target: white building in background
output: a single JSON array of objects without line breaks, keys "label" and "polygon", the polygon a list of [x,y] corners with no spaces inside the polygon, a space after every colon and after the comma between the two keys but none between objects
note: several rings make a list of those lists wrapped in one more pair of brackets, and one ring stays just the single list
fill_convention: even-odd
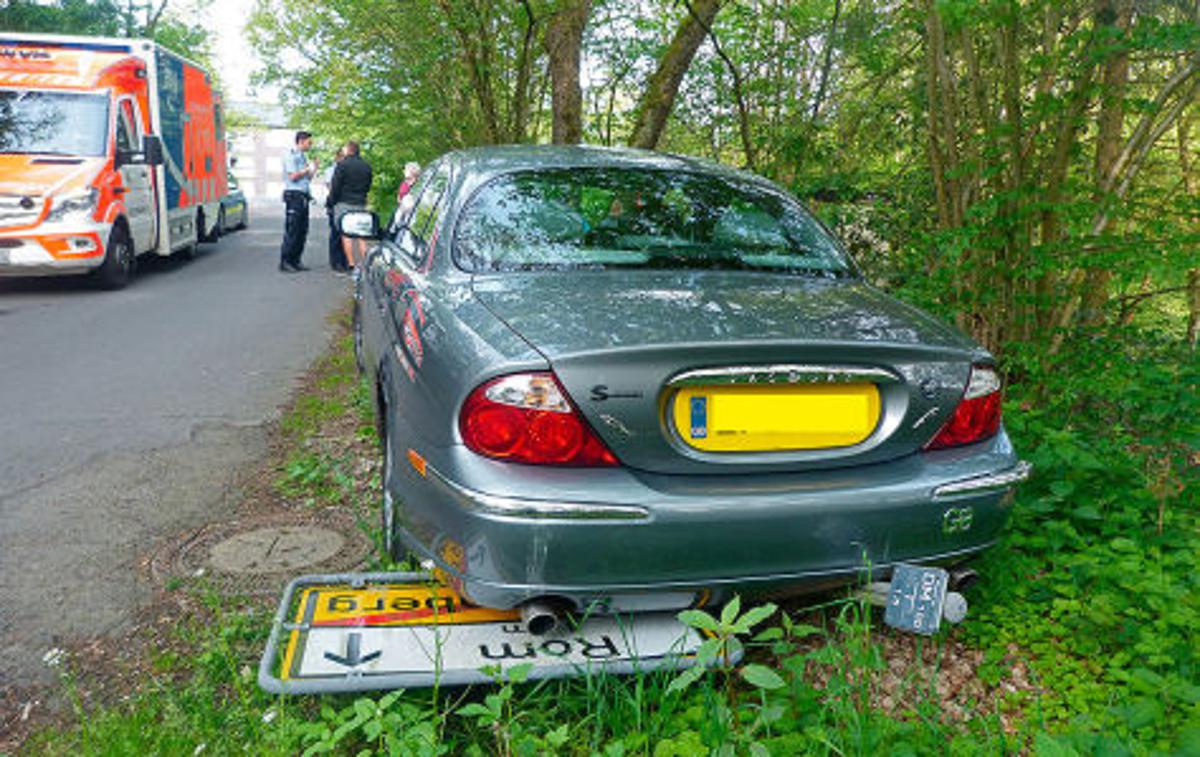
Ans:
[{"label": "white building in background", "polygon": [[241,190],[251,201],[258,200],[264,204],[259,207],[269,206],[273,202],[282,206],[283,176],[282,159],[294,143],[295,129],[289,127],[282,106],[274,104],[232,100],[227,103],[230,124],[227,136],[233,161],[232,173],[236,176]]}]

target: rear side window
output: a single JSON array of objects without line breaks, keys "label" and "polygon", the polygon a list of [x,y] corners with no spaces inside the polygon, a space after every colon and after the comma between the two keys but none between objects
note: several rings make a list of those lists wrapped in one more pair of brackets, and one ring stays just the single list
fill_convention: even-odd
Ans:
[{"label": "rear side window", "polygon": [[471,271],[507,271],[585,268],[652,268],[762,270],[823,276],[852,275],[851,263],[823,227],[796,202],[766,186],[717,174],[637,168],[587,168],[520,172],[498,177],[476,192],[464,210],[457,225],[455,251],[459,265]]},{"label": "rear side window", "polygon": [[421,195],[417,203],[410,220],[410,227],[417,238],[424,242],[428,243],[440,217],[441,212],[444,205],[442,201],[449,181],[449,166],[442,166],[431,178]]},{"label": "rear side window", "polygon": [[450,179],[450,165],[444,164],[436,168],[429,178],[413,188],[417,197],[415,205],[402,221],[402,225],[398,233],[397,242],[401,249],[414,265],[419,265],[427,260],[430,249],[436,240],[438,225],[447,203],[447,189]]}]

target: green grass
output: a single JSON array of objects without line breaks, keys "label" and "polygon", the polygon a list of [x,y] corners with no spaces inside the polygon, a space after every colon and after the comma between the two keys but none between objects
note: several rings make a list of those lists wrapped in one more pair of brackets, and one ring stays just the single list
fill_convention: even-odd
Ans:
[{"label": "green grass", "polygon": [[[744,645],[745,661],[694,674],[645,673],[627,677],[589,676],[550,682],[522,682],[519,668],[491,687],[330,697],[273,697],[260,692],[253,677],[270,622],[262,610],[188,579],[167,588],[192,595],[203,609],[173,629],[174,643],[153,658],[152,673],[124,700],[84,710],[67,661],[63,689],[77,708],[75,724],[43,731],[25,747],[28,753],[136,754],[254,754],[702,755],[715,754],[914,755],[937,754],[1200,754],[1200,510],[1196,482],[1200,365],[1175,342],[1144,333],[1077,349],[1045,376],[1018,365],[1030,378],[1010,391],[1005,418],[1019,450],[1037,465],[1036,477],[1020,491],[1006,536],[979,564],[983,580],[969,596],[972,611],[964,625],[915,642],[914,653],[897,669],[896,635],[879,624],[879,612],[847,594],[814,607],[791,607],[739,629],[740,607],[729,618],[684,616],[693,626],[716,622],[720,643]],[[301,397],[281,426],[295,450],[280,471],[277,488],[290,498],[319,505],[337,502],[359,508],[363,528],[379,541],[374,495],[379,483],[355,481],[353,462],[321,430],[349,412],[357,439],[373,439],[370,390],[355,379],[348,340],[321,367],[312,396]],[[984,696],[970,697],[946,711],[937,678],[966,648],[983,657],[975,672]],[[1007,686],[1023,675],[1032,685]]]},{"label": "green grass", "polygon": [[[777,672],[759,662],[705,671],[682,687],[677,674],[655,671],[626,677],[593,676],[525,684],[522,668],[511,669],[492,687],[437,692],[415,691],[356,697],[273,697],[260,692],[253,680],[254,661],[265,643],[266,619],[260,611],[190,586],[210,615],[179,627],[174,634],[194,656],[165,655],[155,666],[156,672],[127,702],[87,713],[74,728],[44,732],[26,748],[32,753],[129,754],[189,754],[202,745],[206,754],[380,753],[385,754],[621,754],[692,755],[719,752],[761,754],[844,754],[999,753],[1012,746],[993,719],[983,715],[961,726],[941,719],[922,679],[911,681],[916,711],[904,718],[887,717],[870,707],[873,676],[882,666],[868,614],[856,600],[838,601],[826,610],[827,628],[790,622],[757,624],[764,631],[727,634],[723,639],[744,638],[750,660],[768,661]],[[809,683],[808,670],[815,665],[829,670],[823,689]],[[74,687],[68,676],[63,682],[69,695]]]}]

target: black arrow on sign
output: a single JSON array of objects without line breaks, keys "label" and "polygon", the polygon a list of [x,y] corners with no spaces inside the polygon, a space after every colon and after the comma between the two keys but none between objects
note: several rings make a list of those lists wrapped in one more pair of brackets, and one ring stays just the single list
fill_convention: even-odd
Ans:
[{"label": "black arrow on sign", "polygon": [[347,638],[346,653],[344,657],[329,651],[324,652],[324,658],[337,663],[352,668],[380,657],[381,649],[361,656],[361,633],[350,633]]}]

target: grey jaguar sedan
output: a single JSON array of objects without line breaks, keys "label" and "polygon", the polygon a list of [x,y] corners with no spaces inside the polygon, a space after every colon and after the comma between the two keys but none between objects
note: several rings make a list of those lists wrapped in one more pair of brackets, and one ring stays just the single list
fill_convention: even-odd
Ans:
[{"label": "grey jaguar sedan", "polygon": [[831,234],[788,194],[761,178],[697,159],[631,150],[517,146],[456,151],[432,162],[412,191],[414,199],[380,234],[367,214],[346,217],[346,234],[381,237],[358,281],[354,322],[356,354],[374,389],[384,454],[383,519],[390,554],[434,563],[437,574],[479,605],[620,611],[674,609],[719,601],[732,593],[791,593],[887,571],[898,562],[955,564],[990,546],[1000,534],[1013,487],[1028,474],[1001,425],[1001,385],[992,357],[960,332],[868,285]]}]

